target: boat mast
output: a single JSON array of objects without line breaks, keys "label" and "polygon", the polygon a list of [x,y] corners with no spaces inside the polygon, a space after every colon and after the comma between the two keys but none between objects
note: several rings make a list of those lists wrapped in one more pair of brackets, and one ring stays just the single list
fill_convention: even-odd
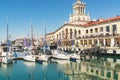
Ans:
[{"label": "boat mast", "polygon": [[33,29],[31,24],[31,48],[33,45]]},{"label": "boat mast", "polygon": [[7,38],[6,38],[7,50],[6,56],[8,59],[8,53],[9,49],[8,42],[8,16],[7,18]]},{"label": "boat mast", "polygon": [[44,24],[45,29],[44,33],[45,31],[44,38],[44,55],[46,52],[46,24]]},{"label": "boat mast", "polygon": [[33,43],[33,28],[31,22],[32,20],[30,18],[30,22],[31,32],[31,45],[30,45],[32,49]]}]

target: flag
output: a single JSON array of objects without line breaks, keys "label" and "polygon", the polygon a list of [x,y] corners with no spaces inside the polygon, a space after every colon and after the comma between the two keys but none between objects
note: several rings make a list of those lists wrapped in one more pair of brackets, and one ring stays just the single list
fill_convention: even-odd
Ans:
[{"label": "flag", "polygon": [[10,47],[12,42],[11,40],[7,40],[7,44],[9,48]]},{"label": "flag", "polygon": [[61,42],[59,38],[57,45],[58,44],[59,47],[61,44]]},{"label": "flag", "polygon": [[27,46],[27,39],[25,37],[23,41],[24,46]]},{"label": "flag", "polygon": [[75,41],[73,39],[71,45],[74,45],[75,43]]}]

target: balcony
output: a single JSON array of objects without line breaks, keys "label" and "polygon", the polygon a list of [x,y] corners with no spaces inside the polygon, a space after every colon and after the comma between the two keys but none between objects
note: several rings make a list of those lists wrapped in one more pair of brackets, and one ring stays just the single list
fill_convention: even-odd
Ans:
[{"label": "balcony", "polygon": [[105,34],[97,34],[85,35],[80,36],[76,37],[76,39],[80,39],[93,38],[99,38],[112,37],[120,37],[120,34],[111,34],[107,33]]}]

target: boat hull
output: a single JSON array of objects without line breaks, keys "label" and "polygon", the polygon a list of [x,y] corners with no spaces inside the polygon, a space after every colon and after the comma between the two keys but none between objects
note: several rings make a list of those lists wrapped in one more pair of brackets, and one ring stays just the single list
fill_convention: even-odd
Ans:
[{"label": "boat hull", "polygon": [[67,56],[63,54],[61,54],[63,55],[59,54],[52,57],[55,59],[62,60],[69,60],[70,59],[69,56]]},{"label": "boat hull", "polygon": [[26,61],[31,62],[35,62],[35,57],[33,56],[27,56],[23,57],[23,60]]},{"label": "boat hull", "polygon": [[8,64],[13,62],[13,60],[9,58],[6,58],[6,57],[2,59],[2,63],[4,64]]}]

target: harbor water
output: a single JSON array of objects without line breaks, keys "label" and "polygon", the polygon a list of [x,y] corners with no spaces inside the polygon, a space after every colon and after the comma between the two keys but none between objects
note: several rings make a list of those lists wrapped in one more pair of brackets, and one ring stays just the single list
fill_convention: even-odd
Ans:
[{"label": "harbor water", "polygon": [[113,57],[97,56],[84,56],[86,57],[82,57],[81,60],[77,60],[76,62],[71,62],[68,60],[57,60],[53,59],[52,62],[43,62],[43,64],[40,64],[36,62],[28,62],[21,60],[13,60],[15,61],[11,64],[6,65],[1,63],[0,66],[0,80],[120,80],[120,59],[116,57],[112,56]]},{"label": "harbor water", "polygon": [[13,64],[5,65],[6,64],[1,64],[0,69],[0,80],[62,80],[60,79],[64,80],[68,80],[63,76],[63,73],[61,69],[62,68],[58,68],[59,65],[54,63],[49,64],[45,63],[47,64],[41,64],[43,65],[36,63],[32,62],[28,62],[21,60],[15,60]]}]

